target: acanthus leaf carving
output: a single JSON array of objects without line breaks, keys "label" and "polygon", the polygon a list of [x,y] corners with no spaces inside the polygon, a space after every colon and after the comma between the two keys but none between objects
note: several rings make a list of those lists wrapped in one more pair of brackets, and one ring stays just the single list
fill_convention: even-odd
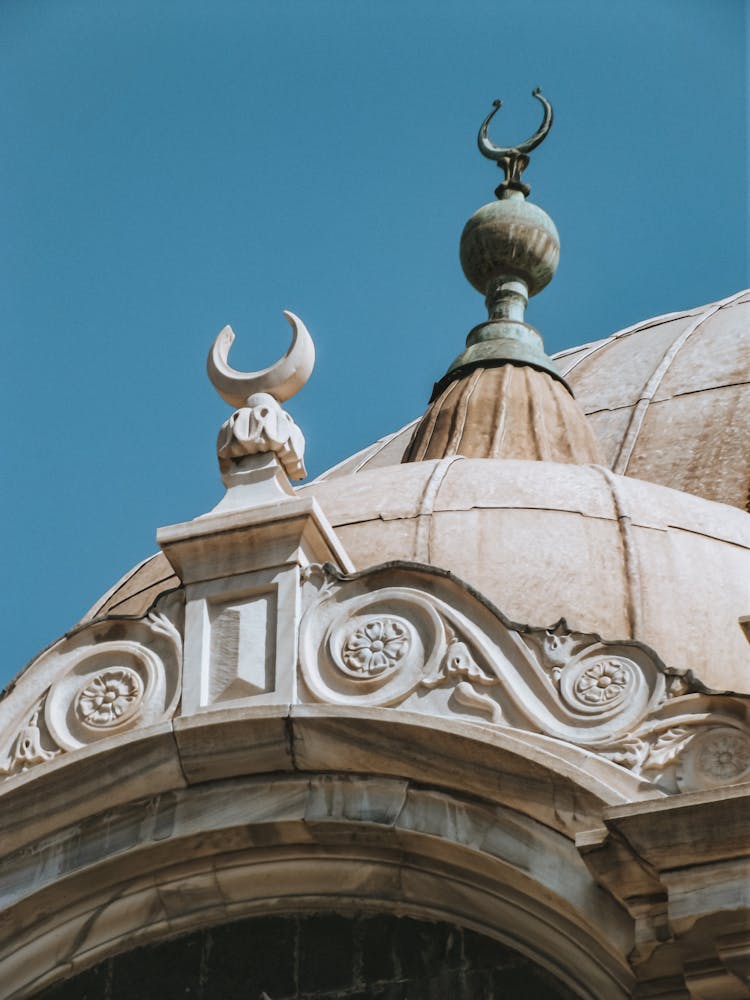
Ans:
[{"label": "acanthus leaf carving", "polygon": [[641,765],[641,771],[656,770],[662,770],[675,761],[685,748],[693,733],[691,726],[679,725],[670,728],[658,734],[652,742],[648,744],[648,751],[644,760]]},{"label": "acanthus leaf carving", "polygon": [[466,642],[460,641],[454,637],[449,643],[439,669],[431,675],[424,677],[421,683],[426,688],[432,688],[448,682],[455,682],[459,679],[482,685],[490,686],[498,683],[498,678],[485,672],[476,662]]},{"label": "acanthus leaf carving", "polygon": [[43,733],[40,724],[40,714],[42,710],[42,703],[38,703],[33,710],[27,721],[21,728],[12,743],[5,762],[0,765],[0,775],[8,776],[25,771],[36,765],[52,759],[60,753],[59,748],[47,749],[42,743],[50,743],[49,734]]}]

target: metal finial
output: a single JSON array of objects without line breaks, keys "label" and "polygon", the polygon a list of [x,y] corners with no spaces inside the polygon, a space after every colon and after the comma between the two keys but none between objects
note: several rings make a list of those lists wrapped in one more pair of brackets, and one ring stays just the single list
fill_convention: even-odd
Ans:
[{"label": "metal finial", "polygon": [[493,102],[493,108],[480,127],[477,141],[480,152],[486,157],[498,163],[505,173],[505,181],[494,191],[497,197],[502,198],[507,190],[519,190],[526,196],[530,193],[530,187],[521,181],[521,176],[529,161],[528,154],[542,142],[550,130],[553,120],[553,108],[537,86],[531,93],[542,105],[544,110],[542,123],[534,134],[524,142],[512,147],[498,147],[487,138],[489,123],[502,105],[502,101],[498,99]]}]

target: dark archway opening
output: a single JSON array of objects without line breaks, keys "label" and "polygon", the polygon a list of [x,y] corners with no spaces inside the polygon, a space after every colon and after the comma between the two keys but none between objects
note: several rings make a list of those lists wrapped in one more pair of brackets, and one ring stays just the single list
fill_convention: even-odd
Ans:
[{"label": "dark archway opening", "polygon": [[138,948],[111,958],[39,994],[39,1000],[311,1000],[572,1000],[573,994],[530,959],[496,941],[460,927],[385,914],[349,916],[323,913],[252,918],[200,930],[178,938]]}]

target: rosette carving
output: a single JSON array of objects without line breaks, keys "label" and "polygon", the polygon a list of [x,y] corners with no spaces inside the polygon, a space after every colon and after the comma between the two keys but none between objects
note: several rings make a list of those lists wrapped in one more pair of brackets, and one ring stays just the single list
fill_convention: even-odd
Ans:
[{"label": "rosette carving", "polygon": [[694,734],[680,757],[677,772],[677,782],[681,791],[688,791],[740,783],[750,780],[750,734],[746,729],[725,724],[703,727]]},{"label": "rosette carving", "polygon": [[750,740],[746,734],[727,729],[707,732],[697,752],[697,767],[701,774],[710,780],[722,783],[743,779],[750,771]]},{"label": "rosette carving", "polygon": [[352,630],[342,648],[341,658],[349,674],[354,677],[365,678],[381,675],[384,671],[395,670],[409,650],[411,643],[408,625],[401,620],[391,617],[373,617]]},{"label": "rosette carving", "polygon": [[590,714],[615,713],[626,700],[637,696],[645,687],[645,679],[641,670],[635,662],[622,656],[612,656],[604,654],[585,657],[572,662],[562,670],[560,677],[560,691],[563,698],[573,709]]},{"label": "rosette carving", "polygon": [[[137,726],[151,725],[165,717],[174,707],[178,693],[178,676],[182,642],[178,630],[166,616],[153,613],[145,620],[128,624],[129,637],[96,642],[74,649],[66,656],[67,670],[52,686],[46,699],[44,713],[47,726],[53,738],[60,747],[69,750]],[[100,630],[105,632],[107,623],[101,623]]]},{"label": "rosette carving", "polygon": [[127,721],[139,710],[143,698],[144,690],[143,683],[139,674],[128,667],[103,670],[84,684],[75,702],[75,711],[84,724],[98,728],[115,727]]}]

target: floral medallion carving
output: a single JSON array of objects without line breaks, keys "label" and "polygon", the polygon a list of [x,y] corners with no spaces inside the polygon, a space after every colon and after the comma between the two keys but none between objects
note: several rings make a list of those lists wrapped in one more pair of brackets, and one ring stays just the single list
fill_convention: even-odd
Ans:
[{"label": "floral medallion carving", "polygon": [[598,655],[573,661],[562,671],[560,679],[560,690],[565,701],[578,711],[591,714],[616,712],[626,705],[645,685],[643,674],[636,663],[622,656]]},{"label": "floral medallion carving", "polygon": [[726,728],[716,730],[707,734],[702,740],[696,754],[697,770],[712,781],[727,783],[742,779],[750,770],[750,741],[746,734]]},{"label": "floral medallion carving", "polygon": [[350,675],[359,678],[368,678],[379,675],[386,671],[396,669],[410,649],[411,641],[408,626],[402,620],[391,617],[371,617],[350,632],[342,647],[341,658]]},{"label": "floral medallion carving", "polygon": [[585,669],[576,679],[573,690],[577,699],[587,705],[612,705],[624,697],[632,683],[632,673],[620,658],[600,658]]},{"label": "floral medallion carving", "polygon": [[750,780],[750,735],[746,729],[730,725],[714,725],[700,728],[692,736],[677,764],[677,784],[680,791],[689,791],[741,783]]},{"label": "floral medallion carving", "polygon": [[303,678],[308,691],[314,700],[341,704],[392,705],[402,701],[418,688],[425,674],[436,671],[446,649],[445,629],[442,621],[430,601],[414,589],[393,587],[380,590],[375,593],[342,590],[324,591],[319,603],[312,605],[303,619],[300,641],[300,664]]},{"label": "floral medallion carving", "polygon": [[127,667],[120,667],[101,671],[88,680],[81,690],[75,702],[75,709],[78,716],[84,724],[98,728],[115,727],[128,720],[138,712],[143,699],[144,687],[140,676],[136,671]]},{"label": "floral medallion carving", "polygon": [[172,712],[179,696],[179,673],[181,658],[181,636],[176,626],[162,613],[153,612],[144,619],[127,623],[125,635],[123,625],[101,622],[78,634],[59,652],[65,667],[50,689],[44,703],[44,720],[54,744],[64,750],[73,750],[101,739],[117,735],[135,727],[152,725]]}]

